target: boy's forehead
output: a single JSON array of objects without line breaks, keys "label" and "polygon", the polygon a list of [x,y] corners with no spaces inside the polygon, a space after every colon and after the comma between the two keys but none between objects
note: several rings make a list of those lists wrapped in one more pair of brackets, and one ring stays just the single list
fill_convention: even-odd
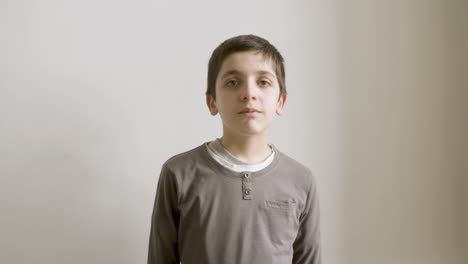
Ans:
[{"label": "boy's forehead", "polygon": [[274,62],[270,59],[266,58],[262,53],[249,51],[247,52],[238,52],[231,54],[225,58],[222,64],[219,74],[221,78],[227,75],[241,75],[250,73],[271,75],[274,77],[276,77],[274,69]]}]

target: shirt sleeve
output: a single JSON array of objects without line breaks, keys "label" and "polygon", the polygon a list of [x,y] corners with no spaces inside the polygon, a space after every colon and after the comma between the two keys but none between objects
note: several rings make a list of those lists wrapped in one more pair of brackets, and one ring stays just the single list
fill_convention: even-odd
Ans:
[{"label": "shirt sleeve", "polygon": [[313,174],[312,176],[312,181],[309,190],[304,210],[300,218],[300,224],[298,234],[293,245],[294,252],[293,257],[293,264],[322,264],[321,245],[320,218],[320,211],[317,187],[317,183]]},{"label": "shirt sleeve", "polygon": [[178,208],[178,193],[177,182],[173,173],[168,169],[166,165],[163,165],[161,169],[160,175],[157,186],[153,211],[151,221],[148,255],[148,264],[180,264],[180,259],[178,249],[178,230],[180,214]]}]

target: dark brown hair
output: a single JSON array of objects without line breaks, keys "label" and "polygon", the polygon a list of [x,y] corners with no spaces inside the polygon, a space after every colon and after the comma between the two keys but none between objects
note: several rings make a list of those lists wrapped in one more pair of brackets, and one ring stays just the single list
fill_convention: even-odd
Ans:
[{"label": "dark brown hair", "polygon": [[230,38],[221,43],[213,52],[208,63],[208,71],[206,96],[211,95],[216,101],[216,80],[224,60],[230,55],[236,52],[251,51],[259,51],[264,57],[264,58],[272,61],[275,72],[280,88],[280,96],[283,94],[287,94],[285,82],[285,74],[284,59],[277,49],[265,39],[255,35],[250,34],[248,35],[241,35]]}]

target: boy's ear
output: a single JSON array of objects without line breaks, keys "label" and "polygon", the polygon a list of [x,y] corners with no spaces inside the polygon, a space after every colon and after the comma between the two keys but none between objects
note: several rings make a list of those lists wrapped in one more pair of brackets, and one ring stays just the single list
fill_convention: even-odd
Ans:
[{"label": "boy's ear", "polygon": [[213,116],[217,114],[218,112],[215,100],[214,99],[211,95],[207,95],[206,98],[206,103],[208,107],[210,112]]},{"label": "boy's ear", "polygon": [[287,98],[287,94],[281,94],[278,100],[276,109],[276,113],[279,115],[281,115],[283,111],[285,103]]}]

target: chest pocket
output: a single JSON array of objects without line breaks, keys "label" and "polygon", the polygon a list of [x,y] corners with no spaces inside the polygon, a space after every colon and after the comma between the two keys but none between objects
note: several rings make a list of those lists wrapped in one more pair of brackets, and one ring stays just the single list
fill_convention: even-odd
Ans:
[{"label": "chest pocket", "polygon": [[260,230],[263,230],[265,235],[269,238],[273,246],[273,252],[279,255],[291,253],[293,243],[297,235],[299,226],[297,201],[292,199],[268,199],[260,204],[260,217],[262,218]]},{"label": "chest pocket", "polygon": [[271,208],[281,210],[286,212],[287,213],[293,213],[296,208],[296,204],[295,200],[267,200],[265,201],[265,205],[267,208]]}]

